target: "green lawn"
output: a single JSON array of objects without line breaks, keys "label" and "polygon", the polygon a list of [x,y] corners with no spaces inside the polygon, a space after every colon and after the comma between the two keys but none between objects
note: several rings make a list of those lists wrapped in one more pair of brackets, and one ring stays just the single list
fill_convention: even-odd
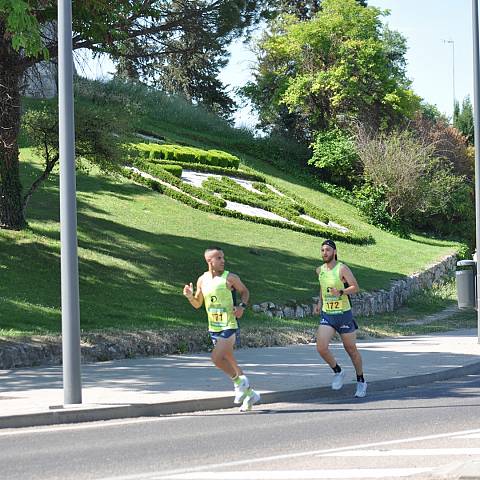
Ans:
[{"label": "green lawn", "polygon": [[[181,293],[184,283],[194,281],[204,271],[203,250],[212,244],[224,247],[229,269],[239,274],[251,291],[252,302],[298,300],[307,301],[318,292],[314,269],[320,263],[319,254],[321,239],[287,230],[214,215],[189,208],[178,202],[121,178],[115,179],[93,171],[88,175],[79,171],[77,179],[81,312],[81,325],[84,332],[108,328],[131,329],[153,329],[204,324],[204,314],[192,309]],[[28,212],[29,229],[22,232],[0,231],[0,335],[13,335],[59,333],[60,329],[59,198],[58,177],[54,174],[41,190],[33,196]],[[312,189],[298,180],[291,179],[261,160],[243,157],[245,162],[274,181],[324,208],[332,209],[351,223],[360,223],[373,234],[377,243],[367,246],[356,246],[338,242],[339,256],[352,268],[362,288],[368,290],[386,287],[389,281],[419,270],[459,247],[454,243],[415,236],[412,240],[401,239],[363,223],[353,207]],[[35,175],[39,163],[26,147],[22,152],[22,175],[26,185]],[[272,322],[277,325],[302,325],[304,321],[273,321],[248,314],[243,325]]]}]

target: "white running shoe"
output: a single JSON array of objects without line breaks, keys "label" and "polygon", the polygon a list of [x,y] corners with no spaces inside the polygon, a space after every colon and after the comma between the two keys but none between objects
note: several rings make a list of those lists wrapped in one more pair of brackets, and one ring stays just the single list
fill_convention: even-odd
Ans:
[{"label": "white running shoe", "polygon": [[336,373],[335,372],[334,378],[332,382],[331,387],[333,390],[339,390],[343,387],[345,374],[344,370],[340,371],[342,372]]},{"label": "white running shoe", "polygon": [[259,402],[261,398],[260,394],[253,390],[254,389],[249,389],[249,390],[240,408],[240,412],[244,412],[251,411],[253,405]]},{"label": "white running shoe", "polygon": [[239,404],[243,402],[244,399],[247,394],[247,391],[249,387],[249,383],[248,378],[244,375],[239,376],[239,377],[241,381],[239,384],[234,386],[234,391],[235,395],[234,402],[235,404]]},{"label": "white running shoe", "polygon": [[356,392],[355,393],[355,397],[360,398],[362,398],[366,396],[367,392],[367,383],[365,382],[357,382]]}]

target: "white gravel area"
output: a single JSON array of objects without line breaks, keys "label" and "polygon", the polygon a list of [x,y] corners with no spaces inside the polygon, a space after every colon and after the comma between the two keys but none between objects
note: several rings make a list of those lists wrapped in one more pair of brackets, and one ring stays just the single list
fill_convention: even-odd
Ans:
[{"label": "white gravel area", "polygon": [[308,215],[303,214],[298,216],[310,222],[320,225],[324,227],[328,227],[329,226],[325,223],[315,218]]},{"label": "white gravel area", "polygon": [[152,136],[146,135],[140,133],[136,133],[136,136],[141,138],[145,140],[151,141],[156,143],[160,143],[163,141],[158,138]]},{"label": "white gravel area", "polygon": [[[203,182],[210,177],[214,177],[219,179],[223,176],[221,175],[192,171],[183,169],[181,179],[187,183],[193,184],[198,187],[201,187]],[[233,177],[227,175],[228,178],[230,178],[240,185],[248,190],[259,194],[263,194],[263,192],[256,190],[253,186],[253,182],[246,180]]]},{"label": "white gravel area", "polygon": [[304,215],[300,215],[300,217],[310,222],[329,228],[334,228],[345,233],[349,231],[349,229],[341,225],[331,221],[327,224],[317,219],[307,215],[303,214]]},{"label": "white gravel area", "polygon": [[190,171],[186,169],[182,170],[181,180],[187,183],[191,184],[197,187],[202,187],[202,183],[210,177],[214,177],[220,179],[222,175],[218,175],[206,173]]},{"label": "white gravel area", "polygon": [[253,216],[267,218],[277,220],[288,223],[293,224],[295,223],[287,219],[278,215],[260,208],[254,207],[236,202],[226,201],[226,209],[236,211],[245,214]]}]

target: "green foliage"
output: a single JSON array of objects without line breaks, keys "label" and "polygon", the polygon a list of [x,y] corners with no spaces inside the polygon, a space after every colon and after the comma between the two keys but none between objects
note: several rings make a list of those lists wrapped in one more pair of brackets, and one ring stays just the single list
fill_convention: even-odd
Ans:
[{"label": "green foliage", "polygon": [[319,14],[307,21],[300,21],[290,15],[278,18],[261,40],[259,47],[260,53],[254,80],[243,91],[259,111],[261,126],[285,130],[302,140],[311,140],[314,132],[330,128],[352,118],[373,128],[388,127],[411,117],[418,108],[420,99],[410,90],[410,84],[405,74],[405,39],[398,34],[382,26],[381,18],[385,13],[374,7],[362,7],[354,0],[324,0]]},{"label": "green foliage", "polygon": [[213,205],[220,207],[224,207],[226,203],[221,199],[212,195],[208,191],[186,183],[181,180],[158,164],[154,164],[140,159],[135,159],[133,162],[134,166],[143,171],[171,185],[191,196]]},{"label": "green foliage", "polygon": [[444,167],[439,160],[431,162],[423,187],[423,202],[412,221],[417,229],[448,237],[460,239],[473,247],[475,243],[475,223],[474,190],[472,182],[467,180],[464,176],[456,175],[451,168]]},{"label": "green foliage", "polygon": [[168,164],[173,165],[177,165],[185,169],[194,171],[210,173],[220,175],[235,176],[233,177],[260,182],[265,182],[265,177],[262,175],[257,173],[233,169],[207,165],[198,163],[182,162],[167,160],[152,159],[151,162],[161,165]]},{"label": "green foliage", "polygon": [[354,187],[353,192],[355,199],[355,204],[366,218],[373,224],[379,227],[399,234],[403,236],[407,235],[408,229],[401,223],[400,219],[393,216],[389,211],[388,201],[385,189],[382,185],[376,186],[366,181],[363,185]]},{"label": "green foliage", "polygon": [[219,179],[209,176],[208,180],[203,183],[203,187],[213,192],[220,194],[224,199],[263,209],[287,218],[288,219],[296,218],[300,214],[304,214],[304,209],[297,202],[289,200],[288,198],[279,196],[271,191],[260,194],[247,190],[231,179],[227,177],[223,177]]},{"label": "green foliage", "polygon": [[469,95],[463,100],[461,109],[457,101],[454,115],[453,122],[453,126],[459,130],[466,138],[469,144],[472,145],[474,144],[474,126],[473,111],[471,101]]},{"label": "green foliage", "polygon": [[[107,104],[101,106],[94,103],[85,103],[80,101],[75,103],[75,153],[77,161],[77,168],[81,168],[84,160],[99,167],[106,172],[117,171],[125,155],[125,151],[119,135],[126,135],[131,134],[130,125],[127,115],[117,116],[119,110],[110,108]],[[22,132],[28,139],[28,143],[33,146],[44,162],[43,171],[28,189],[24,199],[24,209],[32,195],[48,177],[59,161],[59,139],[58,106],[49,101],[44,101],[25,112],[22,118]]]},{"label": "green foliage", "polygon": [[[247,190],[230,178],[224,177],[220,180],[211,177],[203,183],[204,188],[199,188],[185,183],[167,172],[160,167],[139,159],[134,162],[137,168],[167,183],[161,183],[157,180],[146,178],[128,168],[123,169],[125,176],[145,185],[154,190],[169,196],[191,207],[204,211],[216,214],[301,232],[315,236],[326,237],[354,244],[369,244],[374,241],[371,236],[351,227],[349,231],[345,232],[315,224],[299,217],[299,215],[305,213],[324,222],[328,222],[328,215],[320,209],[306,202],[300,203],[298,197],[291,199],[281,197],[270,190],[265,194],[256,194]],[[289,223],[282,221],[245,214],[225,208],[225,199],[268,210],[292,221]],[[221,193],[221,198],[213,195],[207,191]],[[176,186],[179,191],[170,186]]]},{"label": "green foliage", "polygon": [[355,145],[353,140],[338,128],[322,131],[317,134],[313,146],[313,157],[307,162],[321,170],[322,176],[327,180],[335,184],[343,186],[350,187],[358,180],[358,156],[355,150]]},{"label": "green foliage", "polygon": [[379,135],[373,138],[359,132],[357,139],[357,147],[363,167],[364,185],[355,190],[358,205],[367,217],[376,225],[405,234],[413,230],[421,230],[444,236],[456,235],[461,239],[471,243],[474,222],[473,193],[472,185],[465,177],[455,173],[453,167],[435,155],[435,144],[420,141],[409,130]]},{"label": "green foliage", "polygon": [[162,164],[161,167],[168,172],[175,176],[179,178],[181,178],[182,174],[182,168],[180,165],[170,164]]},{"label": "green foliage", "polygon": [[47,60],[49,56],[49,51],[43,46],[39,23],[31,5],[31,2],[27,2],[23,0],[0,0],[0,20],[5,22],[6,31],[11,35],[11,43],[13,48],[17,51],[24,50],[27,55],[36,57],[41,55]]},{"label": "green foliage", "polygon": [[218,150],[203,150],[198,148],[186,146],[165,144],[150,143],[148,144],[138,144],[133,147],[140,151],[143,156],[153,159],[171,160],[186,163],[190,162],[227,168],[237,169],[240,161],[239,158],[226,152]]}]

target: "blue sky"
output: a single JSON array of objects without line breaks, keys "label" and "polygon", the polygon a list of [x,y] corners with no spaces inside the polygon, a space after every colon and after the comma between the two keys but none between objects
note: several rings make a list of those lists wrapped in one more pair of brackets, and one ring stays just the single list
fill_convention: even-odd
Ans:
[{"label": "blue sky", "polygon": [[[437,105],[440,111],[450,116],[453,108],[453,47],[455,52],[455,98],[461,102],[467,95],[473,96],[473,88],[471,0],[369,0],[368,5],[390,10],[390,15],[384,19],[391,29],[398,31],[406,38],[408,47],[407,58],[407,74],[412,83],[413,90],[428,102]],[[222,81],[232,87],[243,86],[250,77],[250,71],[255,58],[248,48],[240,41],[231,46],[232,55],[229,64],[221,74]],[[88,62],[83,71],[87,76],[96,78],[105,76],[113,70],[110,61]],[[251,125],[255,123],[253,114],[246,109],[236,115],[237,123]],[[455,43],[444,43],[444,39]]]}]

